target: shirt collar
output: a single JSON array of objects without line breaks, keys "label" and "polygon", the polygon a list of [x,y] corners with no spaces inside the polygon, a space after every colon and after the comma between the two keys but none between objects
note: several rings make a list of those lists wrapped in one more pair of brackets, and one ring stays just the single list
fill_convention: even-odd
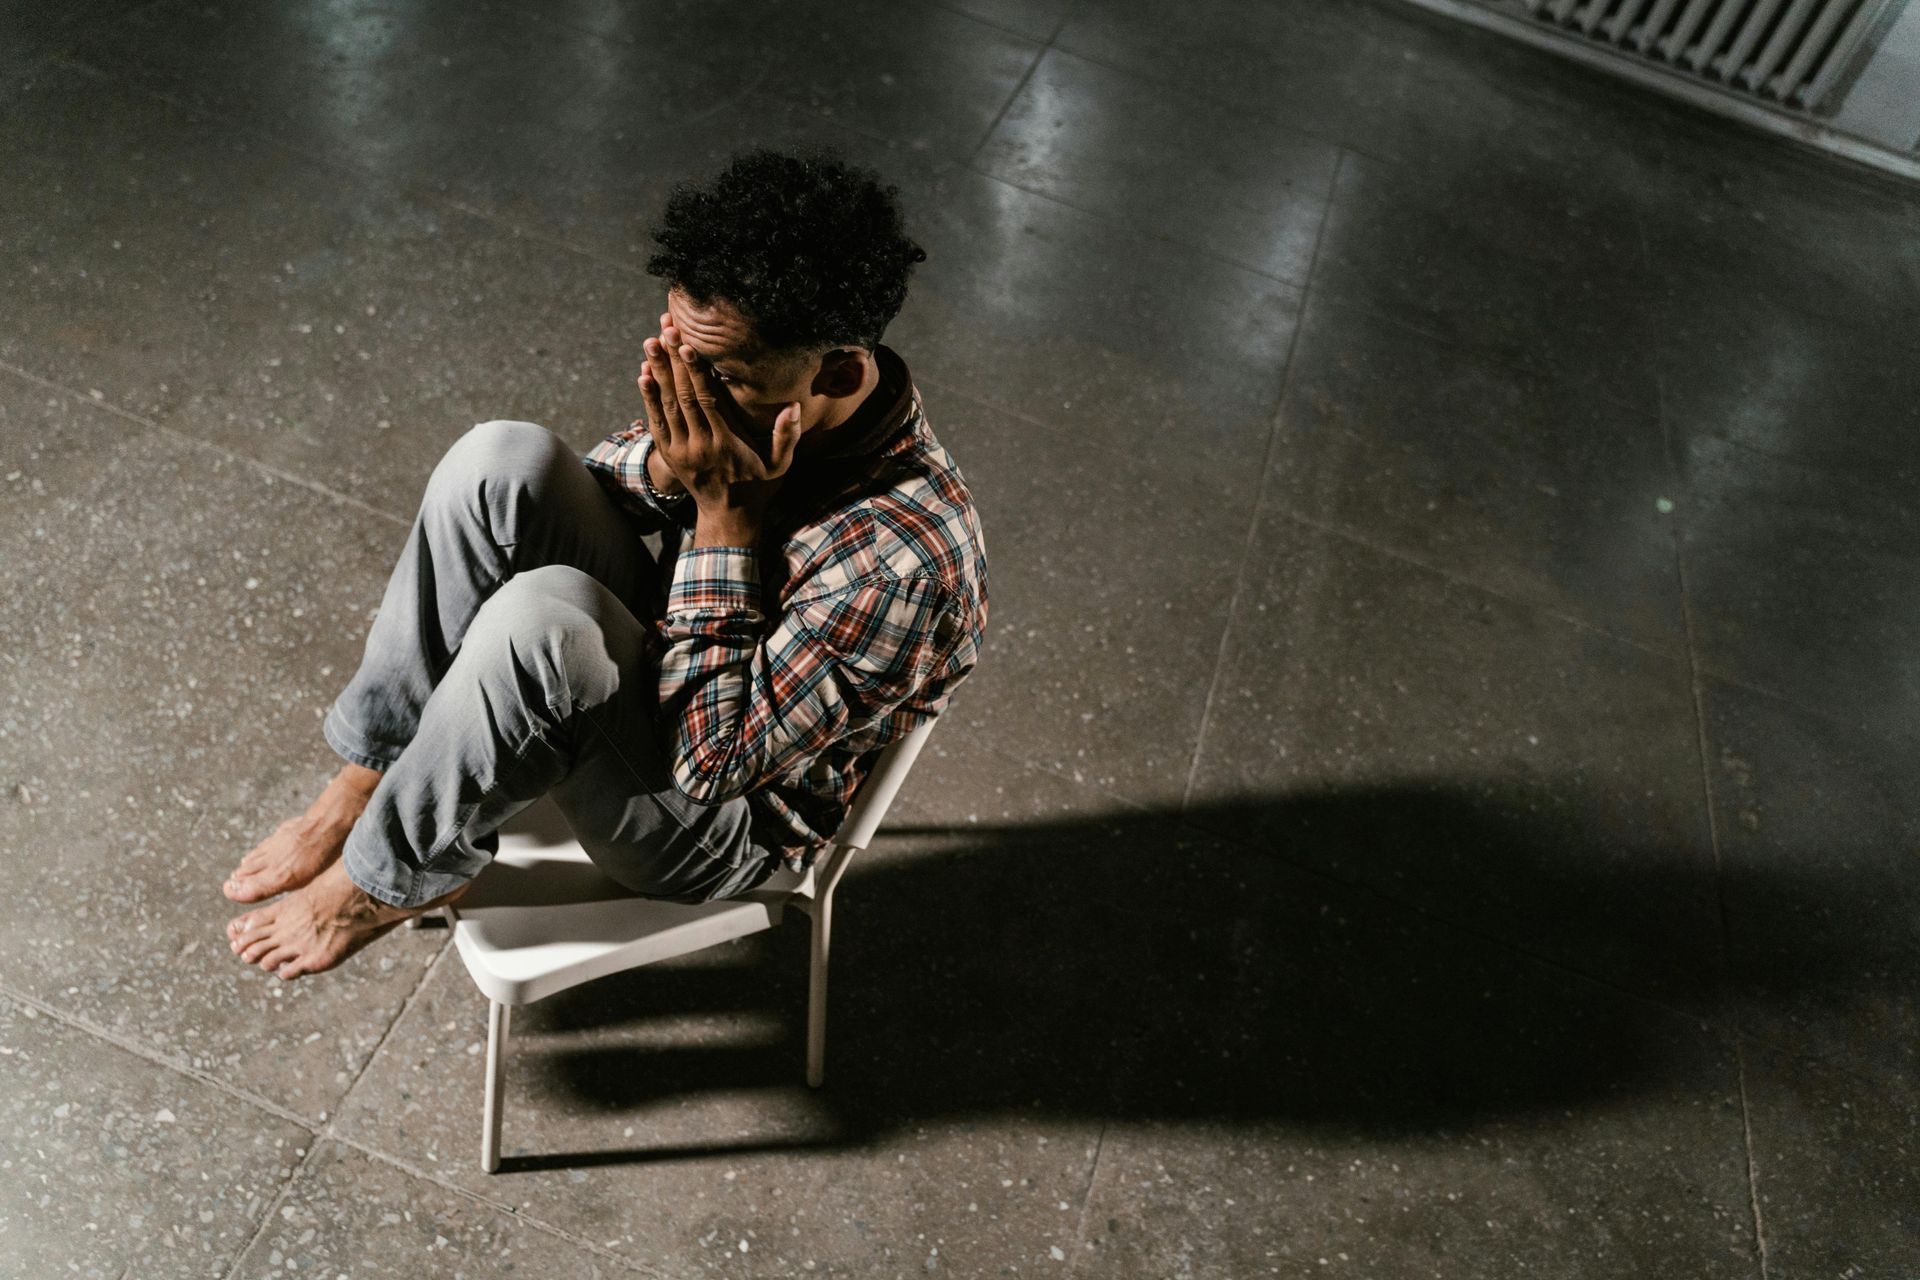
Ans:
[{"label": "shirt collar", "polygon": [[914,388],[905,362],[890,348],[880,344],[874,351],[880,375],[879,382],[848,420],[826,432],[820,446],[806,455],[804,463],[863,458],[881,453],[912,415],[914,404]]}]

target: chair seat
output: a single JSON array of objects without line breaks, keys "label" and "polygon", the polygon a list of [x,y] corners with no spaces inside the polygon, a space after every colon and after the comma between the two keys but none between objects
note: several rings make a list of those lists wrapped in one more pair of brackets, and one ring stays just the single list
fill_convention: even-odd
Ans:
[{"label": "chair seat", "polygon": [[786,906],[811,900],[814,875],[778,871],[758,888],[740,897],[699,904],[675,903],[638,896],[601,872],[573,837],[553,802],[543,798],[500,827],[497,856],[459,899],[445,908],[460,956],[480,990],[493,1002],[520,1006],[599,977],[701,949],[778,925]]}]

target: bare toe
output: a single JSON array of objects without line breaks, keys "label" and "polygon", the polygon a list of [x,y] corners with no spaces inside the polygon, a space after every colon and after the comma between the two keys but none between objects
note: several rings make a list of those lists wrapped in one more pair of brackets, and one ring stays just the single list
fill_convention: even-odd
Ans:
[{"label": "bare toe", "polygon": [[237,944],[243,944],[248,940],[249,936],[270,925],[275,915],[274,910],[270,907],[243,913],[233,918],[228,922],[226,930],[230,940]]},{"label": "bare toe", "polygon": [[275,940],[266,949],[250,962],[265,971],[271,972],[276,970],[282,965],[290,962],[298,957],[298,950],[286,942]]},{"label": "bare toe", "polygon": [[223,894],[235,902],[254,902],[303,887],[339,859],[351,820],[316,818],[310,815],[282,822],[273,833],[245,855],[222,887]]},{"label": "bare toe", "polygon": [[234,936],[233,947],[245,962],[252,964],[269,947],[277,942],[279,930],[275,928],[278,912],[272,908],[267,908],[249,913],[235,922],[240,926]]}]

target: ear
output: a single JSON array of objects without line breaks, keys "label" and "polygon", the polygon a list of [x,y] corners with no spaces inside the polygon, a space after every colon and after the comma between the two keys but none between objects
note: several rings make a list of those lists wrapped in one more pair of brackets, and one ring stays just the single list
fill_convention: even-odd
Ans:
[{"label": "ear", "polygon": [[865,380],[867,362],[872,358],[869,352],[859,348],[839,348],[827,352],[821,359],[820,367],[813,379],[812,390],[814,394],[834,398],[844,398],[858,393]]}]

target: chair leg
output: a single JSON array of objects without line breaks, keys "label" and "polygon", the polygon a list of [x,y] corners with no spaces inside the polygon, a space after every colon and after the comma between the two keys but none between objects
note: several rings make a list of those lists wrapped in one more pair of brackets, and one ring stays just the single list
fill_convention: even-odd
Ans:
[{"label": "chair leg", "polygon": [[830,891],[814,903],[810,910],[812,931],[811,968],[808,1027],[807,1082],[810,1087],[818,1087],[823,1083],[826,1024],[826,1008],[831,935],[832,895]]},{"label": "chair leg", "polygon": [[484,1171],[491,1174],[497,1171],[500,1163],[500,1147],[502,1127],[502,1097],[504,1058],[510,1023],[510,1006],[496,1002],[490,1002],[489,1026],[485,1076],[481,1163]]}]

